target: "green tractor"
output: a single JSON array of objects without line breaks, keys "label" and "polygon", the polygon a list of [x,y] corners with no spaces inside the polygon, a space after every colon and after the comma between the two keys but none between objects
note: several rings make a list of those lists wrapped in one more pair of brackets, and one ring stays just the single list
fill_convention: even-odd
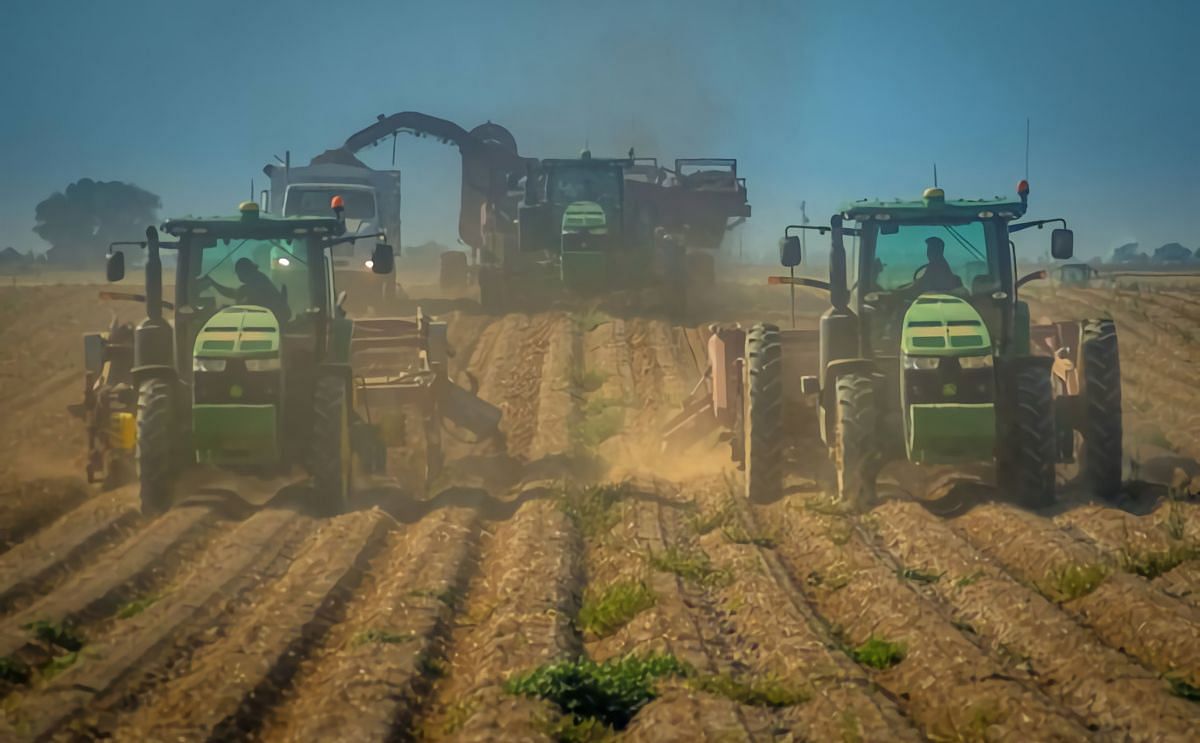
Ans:
[{"label": "green tractor", "polygon": [[1110,319],[1031,327],[1028,305],[1019,299],[1020,287],[1047,274],[1042,270],[1018,278],[1012,233],[1061,221],[1050,241],[1054,259],[1071,258],[1074,238],[1061,219],[1020,222],[1027,209],[1028,185],[1022,180],[1017,199],[947,200],[941,188],[927,189],[918,201],[860,201],[844,206],[826,226],[789,226],[780,247],[782,265],[793,268],[801,262],[801,244],[793,229],[814,229],[831,236],[829,280],[776,276],[770,283],[806,285],[829,292],[832,307],[821,316],[818,330],[783,330],[763,323],[748,330],[717,328],[710,340],[708,386],[671,424],[667,444],[688,444],[710,420],[730,428],[734,458],[744,466],[748,499],[771,502],[781,494],[786,438],[819,435],[836,472],[836,496],[857,508],[873,501],[877,476],[885,463],[904,460],[919,465],[994,464],[998,484],[1025,506],[1040,507],[1055,501],[1057,462],[1076,462],[1083,479],[1098,496],[1113,497],[1119,492],[1122,472],[1120,375],[1116,329]]},{"label": "green tractor", "polygon": [[[157,513],[170,505],[176,483],[185,470],[214,467],[226,473],[288,478],[295,469],[311,475],[313,505],[318,512],[331,515],[347,509],[356,473],[382,474],[389,442],[364,405],[376,399],[375,420],[391,402],[418,402],[428,430],[436,433],[441,415],[459,409],[461,391],[445,379],[445,326],[419,317],[416,323],[382,318],[355,324],[341,308],[347,294],[336,291],[330,251],[347,238],[337,198],[333,217],[262,217],[255,202],[244,202],[237,218],[169,219],[161,229],[175,241],[162,243],[154,226],[146,230],[145,294],[147,317],[134,332],[132,376],[136,392],[136,465],[143,510]],[[419,351],[420,366],[414,372],[374,373],[371,386],[351,364],[357,347],[373,352],[382,345],[412,345]],[[175,298],[172,319],[164,316],[162,257],[164,249],[175,254]],[[379,241],[372,254],[372,271],[386,275],[394,269],[392,247]],[[124,254],[110,247],[106,278],[116,282],[124,277]],[[428,440],[430,477],[442,463],[438,439]],[[486,409],[468,422],[483,431],[499,420]]]},{"label": "green tractor", "polygon": [[671,288],[684,287],[683,248],[673,248],[670,236],[657,238],[649,212],[631,203],[626,190],[626,170],[635,167],[635,159],[594,158],[585,150],[578,159],[545,159],[530,169],[525,178],[525,195],[519,207],[515,240],[498,228],[486,236],[479,278],[481,301],[486,310],[497,311],[508,307],[517,296],[546,296],[560,287],[575,294],[595,295],[610,289],[643,286],[650,277],[663,276]]}]

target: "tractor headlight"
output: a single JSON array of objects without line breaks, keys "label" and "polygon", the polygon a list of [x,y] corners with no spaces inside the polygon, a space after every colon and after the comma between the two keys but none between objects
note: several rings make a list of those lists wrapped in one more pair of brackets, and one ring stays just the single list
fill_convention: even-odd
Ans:
[{"label": "tractor headlight", "polygon": [[227,363],[227,359],[201,358],[193,358],[193,372],[222,372],[226,369]]},{"label": "tractor headlight", "polygon": [[961,369],[976,369],[991,368],[993,365],[993,358],[991,354],[985,354],[987,355],[962,357],[958,358]]},{"label": "tractor headlight", "polygon": [[940,357],[932,356],[904,356],[904,368],[912,370],[933,370],[937,369],[940,363]]},{"label": "tractor headlight", "polygon": [[279,358],[270,358],[268,359],[246,359],[245,365],[248,372],[257,372],[278,371],[281,367],[281,363]]}]

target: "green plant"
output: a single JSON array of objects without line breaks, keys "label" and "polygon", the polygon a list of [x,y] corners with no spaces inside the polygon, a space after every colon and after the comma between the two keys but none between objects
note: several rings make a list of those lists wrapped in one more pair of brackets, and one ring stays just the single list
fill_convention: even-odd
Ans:
[{"label": "green plant", "polygon": [[449,736],[454,734],[461,730],[468,720],[474,715],[477,704],[474,699],[461,699],[449,705],[441,723],[440,728],[442,735]]},{"label": "green plant", "polygon": [[54,658],[41,667],[41,672],[44,679],[48,680],[53,678],[62,672],[74,665],[79,658],[79,654],[76,650]]},{"label": "green plant", "polygon": [[38,620],[21,626],[32,633],[36,639],[50,646],[58,647],[69,652],[79,651],[85,643],[84,639],[76,633],[72,624],[67,621],[57,623],[46,620]]},{"label": "green plant", "polygon": [[850,655],[857,662],[881,670],[887,669],[903,660],[906,654],[906,644],[893,642],[871,635],[866,642],[851,650]]},{"label": "green plant", "polygon": [[539,729],[547,736],[558,743],[604,743],[615,739],[616,733],[611,727],[594,718],[578,719],[570,715],[557,715],[552,719],[539,719],[535,721]]},{"label": "green plant", "polygon": [[904,579],[919,583],[928,584],[936,583],[945,573],[936,573],[915,568],[902,568],[897,571],[898,576]]},{"label": "green plant", "polygon": [[594,306],[581,313],[572,313],[571,318],[580,329],[585,332],[589,332],[602,325],[612,321],[612,316]]},{"label": "green plant", "polygon": [[10,657],[0,657],[0,681],[16,684],[23,684],[28,682],[31,674],[30,667],[18,659]]},{"label": "green plant", "polygon": [[774,677],[751,679],[739,678],[726,674],[698,676],[691,682],[694,687],[706,692],[722,696],[744,705],[775,708],[790,707],[807,701],[812,697],[809,689],[788,681]]},{"label": "green plant", "polygon": [[699,536],[705,535],[717,528],[727,525],[734,516],[736,505],[732,498],[726,497],[717,508],[710,511],[701,511],[692,515],[689,519],[689,526],[694,533]]},{"label": "green plant", "polygon": [[626,484],[608,484],[576,489],[565,490],[560,501],[561,508],[584,536],[590,538],[599,536],[609,531],[618,523],[620,516],[615,507],[620,500],[628,495],[629,489]]},{"label": "green plant", "polygon": [[550,701],[579,722],[592,719],[618,730],[624,729],[639,709],[657,696],[656,681],[664,677],[682,677],[692,674],[690,666],[669,654],[642,656],[630,655],[600,663],[587,659],[556,662],[512,678],[504,686],[509,693],[540,698]]},{"label": "green plant", "polygon": [[588,400],[582,411],[582,417],[574,426],[575,437],[583,446],[590,447],[597,446],[621,431],[624,425],[625,409],[622,400],[602,397]]},{"label": "green plant", "polygon": [[648,554],[649,565],[655,569],[676,574],[685,580],[696,584],[709,587],[725,585],[732,580],[732,574],[727,570],[716,568],[712,566],[707,555],[701,551],[684,549],[672,545],[661,552]]},{"label": "green plant", "polygon": [[352,647],[357,647],[368,644],[397,644],[409,642],[416,639],[415,635],[411,633],[400,634],[385,630],[374,628],[369,628],[355,634],[350,643]]},{"label": "green plant", "polygon": [[767,549],[773,549],[778,546],[778,540],[775,536],[763,533],[752,533],[739,524],[723,527],[722,533],[726,540],[732,543],[744,545],[748,544]]},{"label": "green plant", "polygon": [[1173,694],[1188,700],[1200,702],[1200,688],[1179,677],[1169,676],[1166,679]]},{"label": "green plant", "polygon": [[1086,595],[1093,591],[1109,574],[1109,568],[1102,564],[1093,563],[1080,565],[1069,565],[1051,572],[1050,577],[1053,589],[1063,601],[1069,601]]},{"label": "green plant", "polygon": [[132,601],[124,605],[118,610],[117,615],[118,619],[128,619],[138,615],[155,603],[162,597],[156,594],[143,597]]},{"label": "green plant", "polygon": [[982,571],[977,571],[957,579],[954,584],[956,588],[962,588],[972,585],[986,574]]},{"label": "green plant", "polygon": [[586,393],[594,392],[600,389],[608,378],[608,375],[598,370],[592,369],[574,369],[571,374],[571,380],[572,386]]},{"label": "green plant", "polygon": [[1185,561],[1193,559],[1200,555],[1200,550],[1193,546],[1187,545],[1172,544],[1165,550],[1159,550],[1140,552],[1125,548],[1121,550],[1119,557],[1122,569],[1151,580],[1172,569]]},{"label": "green plant", "polygon": [[624,580],[610,584],[600,591],[585,593],[578,618],[579,627],[584,631],[598,637],[608,636],[629,622],[638,614],[656,605],[657,598],[653,591],[641,580]]}]

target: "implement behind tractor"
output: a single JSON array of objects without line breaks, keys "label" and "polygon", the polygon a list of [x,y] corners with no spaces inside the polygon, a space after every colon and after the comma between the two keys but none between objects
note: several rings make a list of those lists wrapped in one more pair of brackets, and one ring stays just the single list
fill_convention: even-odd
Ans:
[{"label": "implement behind tractor", "polygon": [[[146,230],[146,318],[132,334],[132,361],[128,376],[136,393],[136,465],[144,510],[155,511],[168,507],[181,474],[198,466],[216,468],[227,474],[288,479],[297,468],[311,474],[312,505],[322,513],[338,513],[348,508],[356,476],[383,474],[389,446],[409,446],[404,419],[418,417],[424,434],[426,483],[439,473],[443,459],[439,432],[445,417],[484,437],[496,433],[499,411],[448,382],[445,326],[419,315],[415,320],[384,318],[356,323],[341,310],[347,293],[336,290],[330,250],[347,239],[340,213],[341,199],[333,199],[338,218],[273,218],[261,216],[255,203],[245,202],[237,218],[168,220],[162,229],[177,241],[161,243],[155,227]],[[175,251],[176,274],[174,315],[169,320],[162,310],[162,249]],[[372,271],[390,274],[395,260],[390,247],[380,241],[372,254]],[[124,277],[124,253],[110,250],[107,277],[113,282]]]},{"label": "implement behind tractor", "polygon": [[[688,447],[716,427],[727,430],[735,459],[745,468],[747,496],[754,501],[772,501],[782,493],[785,442],[791,438],[826,448],[835,472],[837,496],[857,507],[873,501],[877,476],[886,462],[905,461],[920,465],[994,464],[998,483],[1024,505],[1043,506],[1055,500],[1055,462],[1078,462],[1083,481],[1101,498],[1119,493],[1122,472],[1120,371],[1116,330],[1111,320],[1098,319],[1031,327],[1028,307],[1018,296],[1021,285],[1047,275],[1043,270],[1018,278],[1010,234],[1061,220],[1016,221],[1026,213],[1028,184],[1018,186],[1019,199],[947,201],[940,188],[927,189],[920,201],[854,202],[832,217],[828,227],[789,227],[781,244],[781,263],[792,269],[801,262],[801,244],[793,229],[815,229],[831,235],[829,280],[776,276],[770,283],[803,285],[829,292],[832,307],[822,315],[818,331],[785,331],[763,323],[748,330],[715,327],[709,342],[709,365],[703,386],[669,425],[667,449]],[[1051,251],[1056,260],[1071,258],[1074,238],[1065,225],[1053,231]],[[847,265],[847,240],[858,261]]]}]

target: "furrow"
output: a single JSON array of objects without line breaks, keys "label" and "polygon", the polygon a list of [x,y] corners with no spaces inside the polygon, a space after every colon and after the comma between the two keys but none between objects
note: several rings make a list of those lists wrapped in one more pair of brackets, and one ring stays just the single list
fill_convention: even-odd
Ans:
[{"label": "furrow", "polygon": [[[903,701],[909,715],[930,738],[1003,738],[1049,740],[1084,740],[1090,735],[1076,717],[1036,689],[1030,676],[1003,666],[940,610],[940,606],[898,576],[896,568],[879,559],[850,519],[830,513],[817,513],[815,500],[806,507],[792,501],[778,503],[762,512],[765,522],[778,524],[781,530],[779,554],[791,577],[844,642],[848,652],[862,652],[863,661],[884,667],[872,675],[876,683],[894,698]],[[899,645],[881,649],[880,642]]]},{"label": "furrow", "polygon": [[572,373],[576,366],[575,343],[578,328],[572,320],[564,316],[559,316],[551,322],[546,348],[542,361],[542,365],[536,403],[536,426],[529,445],[528,456],[534,461],[571,451],[570,422],[574,412],[574,402],[572,384]]},{"label": "furrow", "polygon": [[480,571],[470,583],[467,602],[451,635],[447,660],[431,670],[446,675],[436,690],[434,706],[422,729],[431,738],[448,737],[458,740],[547,739],[535,720],[549,711],[544,703],[505,694],[502,687],[507,678],[550,662],[575,658],[580,652],[580,641],[573,625],[580,591],[579,536],[569,518],[549,500],[535,499],[523,503],[510,520],[496,524],[494,534],[484,533]]},{"label": "furrow", "polygon": [[361,568],[387,532],[390,520],[379,510],[352,513],[321,525],[302,547],[286,575],[270,586],[268,596],[237,622],[221,640],[195,653],[173,679],[155,689],[148,704],[142,704],[134,715],[115,732],[116,738],[135,740],[227,740],[253,732],[264,713],[287,684],[308,647],[336,620],[338,602],[361,579]]},{"label": "furrow", "polygon": [[990,504],[977,507],[952,522],[978,550],[1000,562],[1009,573],[1058,603],[1111,647],[1121,649],[1161,673],[1179,676],[1194,685],[1200,685],[1200,613],[1188,605],[1156,589],[1142,578],[1112,570],[1111,565],[1097,548],[1054,527],[1051,523],[1009,505]]},{"label": "furrow", "polygon": [[426,674],[440,662],[441,645],[464,590],[478,538],[479,522],[476,512],[464,509],[440,510],[404,531],[395,533],[391,547],[373,563],[369,576],[371,584],[347,605],[346,621],[336,626],[324,648],[307,660],[285,705],[262,732],[261,739],[286,741],[349,740],[380,740],[411,735],[414,718],[432,680]]},{"label": "furrow", "polygon": [[173,510],[151,524],[123,545],[103,556],[103,560],[75,576],[54,591],[5,621],[0,628],[0,656],[11,656],[28,644],[28,633],[21,627],[36,620],[76,624],[85,617],[111,613],[120,601],[130,598],[137,587],[145,583],[149,573],[164,570],[168,552],[177,550],[179,545],[211,525],[217,515],[212,509],[204,506],[192,506]]},{"label": "furrow", "polygon": [[1165,593],[1195,608],[1200,610],[1200,561],[1193,560],[1183,563],[1162,574],[1153,580],[1152,584]]},{"label": "furrow", "polygon": [[1049,696],[1056,698],[1097,730],[1119,729],[1124,739],[1143,741],[1187,740],[1196,720],[1196,710],[1189,702],[1171,695],[1162,680],[1121,653],[1102,644],[1093,634],[1077,624],[1054,604],[1013,579],[988,558],[984,557],[947,525],[915,503],[892,501],[875,509],[870,520],[879,530],[879,542],[914,579],[923,583],[953,609],[956,622],[986,639],[999,653],[1028,668]]},{"label": "furrow", "polygon": [[93,495],[93,490],[80,480],[72,479],[39,479],[37,480],[16,482],[0,490],[0,554],[7,551]]},{"label": "furrow", "polygon": [[[156,680],[162,666],[172,661],[172,645],[181,644],[192,634],[203,630],[221,611],[226,600],[232,600],[243,586],[254,583],[255,571],[269,566],[291,542],[284,536],[290,529],[310,522],[292,511],[274,509],[259,512],[209,547],[192,572],[170,591],[170,596],[114,628],[111,635],[85,647],[78,662],[51,681],[45,688],[8,706],[5,726],[0,726],[0,738],[6,733],[14,738],[41,739],[97,702],[118,703],[121,689]],[[96,724],[107,726],[103,719]]]},{"label": "furrow", "polygon": [[1074,508],[1055,518],[1055,523],[1074,533],[1081,534],[1113,563],[1123,570],[1151,579],[1189,557],[1195,556],[1200,546],[1186,542],[1182,531],[1184,524],[1178,523],[1179,535],[1172,538],[1166,523],[1156,520],[1154,516],[1140,517],[1119,509],[1092,505]]},{"label": "furrow", "polygon": [[16,599],[44,590],[53,574],[67,569],[70,564],[79,562],[122,529],[135,523],[140,517],[136,493],[131,490],[122,490],[92,498],[76,509],[67,513],[42,531],[0,556],[0,611],[10,610]]}]

